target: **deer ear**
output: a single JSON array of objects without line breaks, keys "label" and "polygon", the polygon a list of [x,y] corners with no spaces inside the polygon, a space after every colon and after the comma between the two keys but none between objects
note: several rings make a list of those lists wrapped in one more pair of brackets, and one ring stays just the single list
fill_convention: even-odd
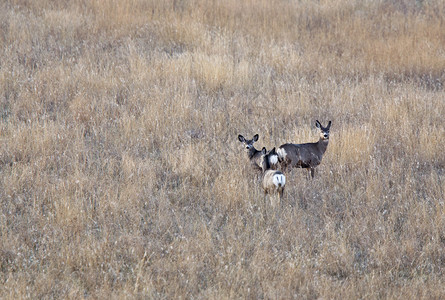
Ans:
[{"label": "deer ear", "polygon": [[262,153],[264,156],[267,152],[266,148],[264,146],[262,149]]},{"label": "deer ear", "polygon": [[238,135],[238,138],[240,142],[244,142],[245,140],[245,139],[242,135]]},{"label": "deer ear", "polygon": [[258,133],[257,135],[256,133],[253,138],[254,143],[255,142],[258,141],[259,137]]},{"label": "deer ear", "polygon": [[319,121],[317,119],[316,122],[316,127],[320,129],[321,129],[321,125]]},{"label": "deer ear", "polygon": [[327,127],[329,129],[331,126],[332,122],[330,120]]}]

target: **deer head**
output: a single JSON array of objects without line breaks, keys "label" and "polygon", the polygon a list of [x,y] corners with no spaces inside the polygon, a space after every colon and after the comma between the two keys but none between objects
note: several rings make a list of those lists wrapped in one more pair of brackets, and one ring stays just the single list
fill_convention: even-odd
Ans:
[{"label": "deer head", "polygon": [[259,135],[257,134],[255,134],[252,139],[248,140],[246,139],[241,135],[238,136],[239,141],[243,143],[245,147],[246,151],[250,151],[254,146],[253,144],[259,139]]},{"label": "deer head", "polygon": [[319,121],[317,119],[316,121],[316,126],[319,130],[320,128],[320,139],[323,140],[328,140],[329,138],[330,128],[332,123],[333,122],[329,121],[327,127],[323,127]]}]

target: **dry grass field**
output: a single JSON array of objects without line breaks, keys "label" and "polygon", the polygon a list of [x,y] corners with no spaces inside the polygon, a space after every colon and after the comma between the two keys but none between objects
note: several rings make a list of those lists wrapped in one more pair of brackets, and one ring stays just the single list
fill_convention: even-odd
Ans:
[{"label": "dry grass field", "polygon": [[[376,1],[248,0],[244,1],[162,0],[7,0],[0,3],[0,299],[97,299],[145,298],[156,299],[445,299],[445,3],[441,1],[380,0]],[[310,142],[319,139],[314,122],[318,119],[325,125],[332,119],[330,144],[313,180],[300,168],[287,173],[286,193],[280,205],[273,207],[263,194],[256,174],[252,172],[237,134],[251,138],[256,132],[261,136],[255,146],[269,149],[287,142]]]}]

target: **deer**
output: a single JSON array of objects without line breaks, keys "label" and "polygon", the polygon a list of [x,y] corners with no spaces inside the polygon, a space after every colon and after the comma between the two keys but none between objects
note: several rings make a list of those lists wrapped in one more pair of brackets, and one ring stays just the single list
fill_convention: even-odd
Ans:
[{"label": "deer", "polygon": [[[257,150],[254,146],[253,144],[259,139],[259,135],[255,134],[251,140],[249,140],[245,139],[242,135],[238,135],[238,137],[239,141],[243,143],[247,152],[249,160],[254,169],[261,171],[262,169],[261,161],[262,151]],[[278,167],[279,163],[278,159],[278,155],[274,147],[274,149],[266,153],[270,154],[268,157],[270,163],[273,169],[275,169]]]},{"label": "deer", "polygon": [[238,140],[243,143],[247,152],[248,156],[248,158],[253,168],[259,171],[261,170],[261,151],[257,150],[254,146],[253,144],[258,141],[260,135],[256,134],[255,134],[252,139],[248,140],[243,137],[242,135],[238,135]]},{"label": "deer", "polygon": [[274,161],[273,157],[276,153],[275,148],[268,152],[263,146],[261,153],[261,163],[263,175],[262,176],[262,185],[265,195],[270,194],[278,193],[281,202],[283,196],[286,180],[285,175],[281,171],[273,170],[270,161]]},{"label": "deer", "polygon": [[283,172],[287,171],[290,168],[306,168],[310,174],[312,179],[314,178],[315,168],[320,164],[328,146],[329,140],[330,128],[332,123],[330,120],[327,126],[323,127],[320,122],[316,119],[316,126],[320,131],[320,137],[318,142],[312,143],[297,144],[287,143],[280,146],[276,152]]}]

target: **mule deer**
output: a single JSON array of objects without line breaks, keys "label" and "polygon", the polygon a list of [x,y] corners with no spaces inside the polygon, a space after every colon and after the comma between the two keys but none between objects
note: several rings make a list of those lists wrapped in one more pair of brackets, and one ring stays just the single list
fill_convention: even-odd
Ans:
[{"label": "mule deer", "polygon": [[316,126],[320,131],[320,136],[319,141],[315,143],[293,144],[288,143],[280,146],[277,151],[278,157],[283,171],[287,171],[288,167],[305,168],[310,172],[312,178],[314,178],[315,167],[317,167],[321,162],[328,145],[330,128],[332,123],[330,120],[327,127],[323,127],[320,122],[316,119]]},{"label": "mule deer", "polygon": [[238,136],[239,141],[243,143],[248,154],[249,161],[250,161],[253,168],[257,170],[261,170],[261,151],[257,150],[254,146],[253,144],[259,139],[259,135],[255,134],[251,140],[246,139],[241,135]]},{"label": "mule deer", "polygon": [[263,174],[262,186],[265,194],[278,193],[281,201],[284,191],[286,179],[284,174],[279,171],[271,169],[270,161],[274,159],[270,157],[276,153],[274,148],[270,151],[268,153],[264,147],[261,152],[261,162]]}]

